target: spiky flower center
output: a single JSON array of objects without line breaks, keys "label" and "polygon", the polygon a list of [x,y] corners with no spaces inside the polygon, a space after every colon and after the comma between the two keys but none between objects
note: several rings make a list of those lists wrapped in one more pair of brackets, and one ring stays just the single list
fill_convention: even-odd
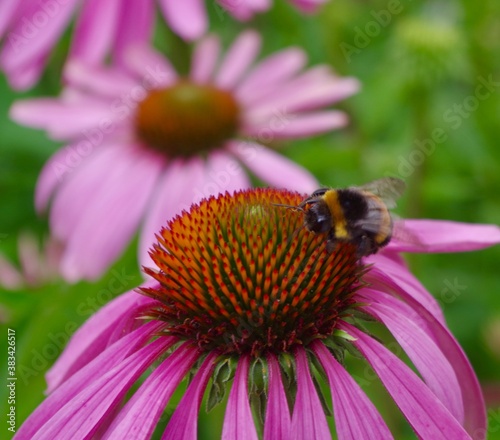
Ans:
[{"label": "spiky flower center", "polygon": [[334,332],[337,322],[353,303],[352,296],[358,286],[361,269],[354,246],[344,243],[339,245],[331,252],[327,252],[325,236],[311,233],[302,227],[303,217],[300,212],[277,206],[277,204],[297,205],[303,198],[300,194],[270,189],[257,189],[206,200],[171,221],[161,232],[151,254],[159,270],[145,270],[160,283],[158,288],[141,288],[142,292],[160,301],[162,305],[150,311],[149,315],[164,321],[166,332],[195,342],[199,348],[208,351],[215,350],[222,354],[248,354],[260,356],[268,352],[279,353],[292,351],[296,345],[307,346],[313,339],[329,337]]},{"label": "spiky flower center", "polygon": [[210,85],[196,84],[186,80],[182,80],[170,87],[151,91],[145,99],[139,103],[136,113],[136,134],[145,144],[170,156],[177,156],[186,157],[216,148],[235,134],[239,124],[240,109],[237,102],[231,93],[217,88]]}]

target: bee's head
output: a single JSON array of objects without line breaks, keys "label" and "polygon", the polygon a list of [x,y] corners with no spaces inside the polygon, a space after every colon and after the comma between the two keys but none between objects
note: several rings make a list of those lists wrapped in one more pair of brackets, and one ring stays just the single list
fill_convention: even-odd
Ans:
[{"label": "bee's head", "polygon": [[332,214],[331,214],[327,204],[321,198],[317,201],[313,202],[306,205],[304,211],[304,226],[310,231],[316,233],[325,233],[329,232],[332,228]]}]

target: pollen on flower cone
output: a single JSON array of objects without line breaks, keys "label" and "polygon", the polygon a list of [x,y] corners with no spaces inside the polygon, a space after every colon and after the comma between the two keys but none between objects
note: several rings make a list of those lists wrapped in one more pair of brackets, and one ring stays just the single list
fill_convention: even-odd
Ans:
[{"label": "pollen on flower cone", "polygon": [[161,284],[156,288],[142,288],[141,292],[160,301],[162,306],[149,311],[148,315],[165,322],[165,332],[196,342],[200,349],[218,351],[222,354],[245,353],[258,356],[268,351],[277,352],[289,351],[298,345],[308,345],[313,339],[331,336],[339,317],[343,315],[352,303],[351,297],[357,288],[362,268],[356,256],[356,248],[349,244],[338,244],[333,251],[327,252],[325,235],[316,235],[302,228],[303,218],[301,212],[276,205],[281,204],[297,206],[304,197],[300,194],[276,189],[255,189],[205,200],[171,221],[158,236],[158,242],[151,251],[151,256],[159,269],[145,268],[146,272]]}]

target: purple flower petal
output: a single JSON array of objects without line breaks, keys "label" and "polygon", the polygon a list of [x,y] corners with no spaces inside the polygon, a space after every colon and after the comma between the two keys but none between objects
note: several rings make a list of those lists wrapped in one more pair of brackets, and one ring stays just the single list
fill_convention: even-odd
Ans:
[{"label": "purple flower petal", "polygon": [[[296,115],[292,115],[287,121],[286,115],[277,128],[273,130],[273,135],[275,139],[293,139],[312,136],[345,126],[348,121],[346,114],[340,111],[323,111],[319,112],[313,112]],[[269,120],[252,124],[246,131],[249,136],[257,136],[263,130],[269,129]]]},{"label": "purple flower petal", "polygon": [[130,388],[145,371],[172,343],[172,338],[162,337],[142,348],[127,358],[110,370],[101,370],[100,374],[93,378],[78,394],[74,394],[72,400],[62,407],[36,433],[32,438],[39,440],[49,438],[71,439],[78,438],[91,438],[110,414],[115,410]]},{"label": "purple flower petal", "polygon": [[493,225],[471,224],[448,221],[426,220],[404,220],[403,227],[403,231],[407,234],[402,236],[395,236],[388,246],[389,249],[398,252],[454,252],[471,251],[481,249],[500,243],[500,227]]},{"label": "purple flower petal", "polygon": [[213,362],[215,358],[215,354],[211,353],[207,357],[195,376],[194,377],[171,418],[163,435],[161,440],[195,440],[199,437],[197,435],[198,421],[198,414],[206,386],[214,367]]},{"label": "purple flower petal", "polygon": [[[206,175],[202,161],[197,158],[193,158],[187,163],[180,160],[173,161],[165,171],[156,186],[156,190],[153,194],[140,237],[139,254],[139,260],[142,266],[153,267],[155,266],[149,255],[149,250],[156,241],[155,235],[159,232],[174,215],[179,214],[184,208],[188,209],[191,203],[198,199],[200,194],[203,196],[203,185],[206,179]],[[176,191],[171,190],[176,187]]]},{"label": "purple flower petal", "polygon": [[215,83],[220,87],[224,89],[229,89],[235,86],[246,71],[255,59],[259,51],[261,43],[260,35],[256,32],[252,31],[247,31],[239,35],[239,36],[229,49],[220,67],[215,79]]},{"label": "purple flower petal", "polygon": [[223,430],[221,440],[257,440],[258,438],[249,403],[248,388],[248,380],[249,358],[243,355],[239,360],[234,380],[228,400],[223,426]]},{"label": "purple flower petal", "polygon": [[415,365],[429,387],[458,421],[463,423],[464,417],[464,409],[462,396],[457,377],[452,367],[439,348],[431,338],[427,335],[418,322],[414,320],[416,314],[409,306],[387,294],[367,288],[362,290],[362,296],[371,302],[376,298],[380,300],[364,307],[364,310],[382,321],[390,331]]},{"label": "purple flower petal", "polygon": [[404,291],[406,296],[410,296],[419,302],[441,322],[445,322],[443,313],[439,305],[436,300],[407,268],[401,263],[396,261],[384,252],[378,254],[364,259],[367,264],[374,264],[373,268],[366,276],[367,281],[373,282],[374,285],[381,286],[381,290],[387,291],[389,286],[394,284]]},{"label": "purple flower petal", "polygon": [[251,184],[247,176],[246,172],[238,162],[232,157],[220,151],[214,151],[207,159],[207,167],[209,171],[204,187],[210,189],[210,193],[206,190],[204,196],[215,195],[227,192],[232,193],[235,191],[250,188]]},{"label": "purple flower petal", "polygon": [[133,291],[132,291],[121,295],[97,311],[86,305],[77,311],[82,314],[89,314],[95,312],[77,331],[71,338],[61,355],[46,375],[48,386],[47,392],[52,393],[54,389],[94,359],[116,340],[132,330],[131,326],[138,323],[136,318],[144,306],[154,301]]},{"label": "purple flower petal", "polygon": [[167,404],[177,387],[199,356],[199,352],[186,344],[177,349],[159,365],[155,369],[120,411],[102,437],[103,440],[118,440],[130,438],[135,440],[150,439]]},{"label": "purple flower petal", "polygon": [[313,349],[327,374],[332,396],[337,433],[340,440],[361,440],[365,439],[376,440],[388,440],[393,438],[392,435],[380,414],[366,395],[355,381],[338,362],[321,342],[314,342]]},{"label": "purple flower petal", "polygon": [[309,371],[307,356],[304,348],[298,348],[295,353],[297,369],[297,392],[293,411],[291,429],[291,439],[296,440],[310,439],[323,440],[330,440],[331,436],[324,411]]},{"label": "purple flower petal", "polygon": [[145,90],[156,89],[169,86],[178,78],[177,72],[168,60],[159,53],[153,50],[148,46],[139,45],[128,47],[124,53],[124,63],[129,72],[134,76],[135,87],[140,83]]},{"label": "purple flower petal", "polygon": [[267,399],[267,404],[264,428],[263,440],[286,440],[290,439],[291,421],[290,412],[283,384],[281,378],[279,364],[274,354],[267,357],[269,369],[269,387]]},{"label": "purple flower petal", "polygon": [[220,42],[218,37],[214,35],[209,35],[203,39],[195,46],[192,58],[192,63],[190,77],[193,81],[201,83],[207,83],[212,79],[218,59],[220,50]]},{"label": "purple flower petal", "polygon": [[[455,372],[456,377],[459,378],[459,384],[461,388],[465,419],[464,426],[469,433],[475,438],[483,438],[481,434],[486,432],[486,411],[480,385],[472,367],[463,350],[448,329],[445,324],[436,318],[435,315],[419,302],[409,295],[401,288],[387,279],[382,287],[385,291],[389,290],[404,300],[413,310],[410,316],[415,316],[421,329],[431,338],[436,342],[446,358],[448,359]],[[372,268],[372,273],[375,269],[376,268]],[[376,283],[372,284],[375,288]],[[473,433],[479,433],[477,436]]]},{"label": "purple flower petal", "polygon": [[319,7],[327,2],[329,0],[291,0],[289,1],[302,11],[311,14],[316,12]]},{"label": "purple flower petal", "polygon": [[258,177],[273,186],[309,193],[318,187],[318,183],[314,177],[306,170],[285,157],[276,153],[265,147],[256,143],[249,142],[233,143],[228,146],[229,151],[237,157]]},{"label": "purple flower petal", "polygon": [[262,97],[275,85],[286,81],[300,71],[306,65],[306,57],[303,51],[298,48],[290,48],[267,57],[254,67],[242,81],[236,89],[236,95],[248,105],[255,100]]},{"label": "purple flower petal", "polygon": [[[133,332],[125,336],[99,355],[84,368],[75,374],[52,393],[47,398],[29,417],[19,429],[15,437],[21,439],[32,439],[42,426],[47,423],[51,423],[51,418],[57,414],[65,405],[78,409],[73,400],[79,393],[87,389],[89,385],[99,379],[103,374],[123,364],[129,362],[130,358],[125,359],[130,355],[138,350],[143,344],[147,342],[159,327],[158,323],[150,323],[142,326]],[[140,352],[139,360],[144,356],[144,352],[154,352],[156,346],[147,346]],[[164,349],[176,342],[176,338],[165,338]]]},{"label": "purple flower petal", "polygon": [[471,439],[464,429],[439,400],[408,366],[388,350],[381,344],[351,325],[345,323],[341,326],[347,333],[356,338],[354,344],[366,358],[416,433],[421,438],[426,438],[438,440],[460,439],[465,440]]},{"label": "purple flower petal", "polygon": [[70,57],[75,58],[87,63],[92,64],[97,63],[103,60],[111,47],[118,26],[120,13],[120,0],[108,0],[104,2],[97,0],[86,0],[80,13],[77,21],[73,40],[70,51]]},{"label": "purple flower petal", "polygon": [[208,21],[204,1],[200,0],[184,0],[180,2],[176,0],[160,0],[160,5],[166,20],[174,31],[180,36],[187,40],[194,40],[201,37],[205,33],[208,26]]},{"label": "purple flower petal", "polygon": [[123,147],[121,164],[115,162],[113,172],[119,173],[116,179],[101,182],[100,191],[95,195],[92,202],[70,238],[61,265],[61,270],[66,279],[75,281],[81,277],[89,279],[94,279],[100,276],[114,259],[121,253],[136,229],[140,221],[162,168],[162,163],[156,159],[156,155],[130,149],[128,153]]}]

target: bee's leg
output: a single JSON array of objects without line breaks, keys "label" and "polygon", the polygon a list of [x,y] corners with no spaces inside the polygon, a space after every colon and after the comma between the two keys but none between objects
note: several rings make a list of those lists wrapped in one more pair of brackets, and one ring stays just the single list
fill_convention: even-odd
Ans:
[{"label": "bee's leg", "polygon": [[367,256],[377,252],[377,249],[372,238],[367,235],[363,234],[364,235],[359,236],[356,241],[357,249],[357,256],[360,258],[364,256]]},{"label": "bee's leg", "polygon": [[334,232],[330,232],[327,234],[326,249],[328,253],[334,252],[333,251],[337,245],[337,241],[335,237]]}]

